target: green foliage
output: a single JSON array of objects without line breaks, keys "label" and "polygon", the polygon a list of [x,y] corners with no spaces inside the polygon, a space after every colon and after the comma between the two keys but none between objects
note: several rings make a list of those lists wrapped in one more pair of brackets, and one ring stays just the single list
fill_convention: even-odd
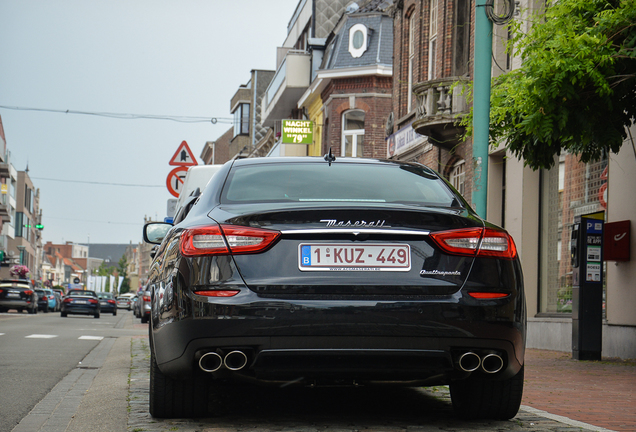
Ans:
[{"label": "green foliage", "polygon": [[118,263],[117,271],[119,276],[124,278],[121,286],[119,292],[121,294],[126,293],[130,291],[130,281],[127,275],[127,268],[128,264],[127,259],[124,254],[120,259]]},{"label": "green foliage", "polygon": [[[524,159],[525,164],[534,169],[553,167],[555,156],[564,151],[580,156],[582,163],[600,159],[609,152],[617,153],[627,136],[625,130],[636,116],[636,0],[552,0],[547,3],[545,14],[538,17],[528,33],[524,35],[520,21],[509,24],[513,36],[509,48],[522,58],[522,67],[493,79],[491,98],[491,119],[490,136],[492,145],[502,143],[516,156]],[[464,122],[472,122],[472,114]]]}]

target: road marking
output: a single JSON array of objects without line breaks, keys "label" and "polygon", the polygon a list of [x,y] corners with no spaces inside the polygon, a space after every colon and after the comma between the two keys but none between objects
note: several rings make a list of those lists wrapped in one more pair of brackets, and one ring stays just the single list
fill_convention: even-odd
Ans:
[{"label": "road marking", "polygon": [[1,336],[5,335],[5,333],[0,333],[0,337]]},{"label": "road marking", "polygon": [[100,341],[104,339],[103,337],[97,336],[81,336],[77,339],[82,340],[98,340]]},{"label": "road marking", "polygon": [[28,336],[27,336],[24,338],[43,339],[49,339],[54,338],[59,336],[57,335],[39,334],[33,334]]}]

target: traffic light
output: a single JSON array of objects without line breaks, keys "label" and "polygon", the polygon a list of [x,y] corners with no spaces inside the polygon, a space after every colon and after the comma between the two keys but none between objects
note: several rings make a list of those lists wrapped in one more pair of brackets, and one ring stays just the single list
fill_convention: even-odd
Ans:
[{"label": "traffic light", "polygon": [[36,226],[35,224],[35,228],[39,230],[42,230],[44,227],[45,226],[41,224],[37,224]]}]

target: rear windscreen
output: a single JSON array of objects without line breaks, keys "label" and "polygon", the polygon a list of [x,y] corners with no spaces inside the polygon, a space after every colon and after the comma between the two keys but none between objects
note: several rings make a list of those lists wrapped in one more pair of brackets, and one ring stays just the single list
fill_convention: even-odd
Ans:
[{"label": "rear windscreen", "polygon": [[223,203],[276,202],[347,202],[370,203],[397,203],[421,205],[450,206],[455,196],[444,183],[424,167],[405,165],[391,165],[345,163],[323,164],[308,163],[284,164],[252,165],[236,167],[232,170],[224,188],[221,199]]}]

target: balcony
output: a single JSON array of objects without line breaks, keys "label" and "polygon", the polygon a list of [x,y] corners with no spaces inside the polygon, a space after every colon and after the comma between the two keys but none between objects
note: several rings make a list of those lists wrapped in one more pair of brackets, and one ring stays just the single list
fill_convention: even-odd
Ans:
[{"label": "balcony", "polygon": [[266,127],[273,127],[276,120],[280,120],[289,118],[292,110],[295,109],[298,101],[310,84],[311,70],[311,58],[310,54],[303,51],[289,50],[277,70],[264,95],[262,103],[261,112],[262,124]]},{"label": "balcony", "polygon": [[[449,150],[460,143],[465,128],[457,124],[461,117],[469,113],[469,106],[461,89],[470,81],[464,77],[448,77],[419,83],[413,85],[413,92],[416,97],[417,106],[415,120],[412,125],[417,133],[428,136],[433,143]],[[451,92],[451,88],[456,81],[460,83]]]},{"label": "balcony", "polygon": [[243,103],[251,103],[252,99],[252,93],[251,89],[244,86],[241,86],[237,91],[232,98],[231,103],[230,112],[234,112],[238,104]]},{"label": "balcony", "polygon": [[8,178],[10,173],[9,164],[7,163],[0,162],[0,178]]},{"label": "balcony", "polygon": [[11,217],[9,212],[10,210],[9,206],[5,204],[0,203],[0,220],[4,223],[9,222],[11,221]]}]

